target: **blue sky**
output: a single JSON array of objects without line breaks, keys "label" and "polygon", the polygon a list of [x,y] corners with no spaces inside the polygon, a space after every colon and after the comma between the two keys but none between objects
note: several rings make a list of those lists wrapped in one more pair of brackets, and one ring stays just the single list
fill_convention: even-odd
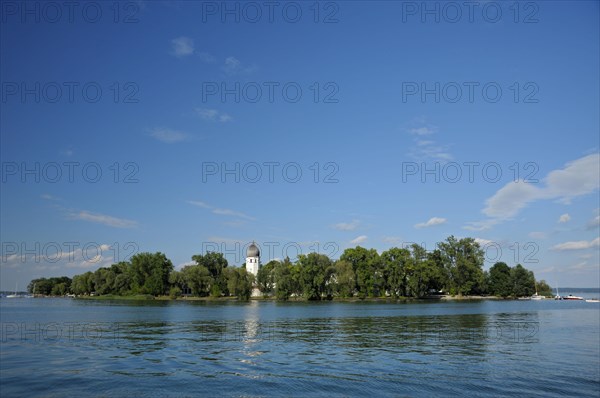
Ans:
[{"label": "blue sky", "polygon": [[66,3],[30,2],[24,11],[20,2],[1,3],[1,154],[2,160],[0,289],[24,288],[33,277],[79,274],[121,260],[138,251],[163,251],[178,268],[206,249],[221,248],[233,266],[243,264],[243,247],[254,240],[263,248],[262,262],[316,250],[335,258],[357,244],[381,251],[415,241],[430,249],[450,235],[477,238],[486,250],[486,268],[495,262],[521,263],[554,286],[595,287],[600,286],[599,198],[599,2],[480,2],[470,11],[460,2],[408,2],[284,2],[270,11],[268,3],[172,2],[122,2],[118,4],[85,1],[71,11]]}]

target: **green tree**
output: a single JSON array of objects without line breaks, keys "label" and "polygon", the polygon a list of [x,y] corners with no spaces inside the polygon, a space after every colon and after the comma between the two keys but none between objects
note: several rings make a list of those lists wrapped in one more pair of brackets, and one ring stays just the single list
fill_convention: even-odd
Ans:
[{"label": "green tree", "polygon": [[302,288],[304,297],[310,300],[320,300],[323,295],[331,295],[331,290],[325,291],[331,283],[331,277],[334,271],[331,261],[326,255],[313,252],[306,255],[299,255],[296,267],[298,267],[300,272],[299,278]]},{"label": "green tree", "polygon": [[482,268],[484,260],[484,253],[477,242],[472,238],[465,238],[458,240],[453,236],[449,236],[445,241],[438,244],[438,248],[441,253],[442,260],[449,276],[449,290],[451,294],[465,295],[472,294],[478,287],[482,280],[483,273]]},{"label": "green tree", "polygon": [[375,249],[368,249],[358,246],[355,248],[347,248],[340,257],[340,260],[347,261],[352,264],[356,279],[357,288],[359,297],[371,297],[380,295],[385,281],[379,255]]},{"label": "green tree", "polygon": [[219,297],[226,292],[227,286],[227,280],[222,271],[228,266],[228,262],[222,253],[212,252],[208,252],[204,255],[199,254],[192,256],[192,260],[197,264],[204,267],[208,270],[212,280],[211,281],[209,289],[212,296]]},{"label": "green tree", "polygon": [[433,267],[428,258],[426,250],[421,246],[414,243],[411,247],[411,258],[407,268],[407,289],[406,289],[410,296],[421,298],[427,295],[429,288],[429,283],[434,273]]},{"label": "green tree", "polygon": [[387,281],[387,291],[394,297],[407,296],[408,265],[411,260],[411,255],[409,250],[404,248],[399,248],[393,247],[381,254],[382,263],[386,271]]},{"label": "green tree", "polygon": [[288,257],[282,262],[276,264],[273,271],[274,276],[275,292],[276,298],[279,300],[288,300],[290,296],[294,293],[296,289],[294,277],[292,270],[293,270],[293,266]]},{"label": "green tree", "polygon": [[212,277],[208,269],[201,265],[190,265],[183,267],[182,272],[184,277],[185,283],[191,290],[193,295],[200,296],[207,296],[209,293],[211,284],[213,283]]},{"label": "green tree", "polygon": [[544,280],[540,280],[537,284],[537,290],[539,295],[546,296],[551,296],[553,295],[551,286]]},{"label": "green tree", "polygon": [[172,286],[169,291],[169,295],[171,299],[176,299],[181,296],[182,291],[181,290],[178,286]]},{"label": "green tree", "polygon": [[251,296],[253,288],[254,282],[254,277],[251,273],[247,272],[245,268],[232,267],[226,270],[225,271],[227,282],[227,286],[229,293],[235,296],[240,300],[248,300]]},{"label": "green tree", "polygon": [[157,295],[166,294],[169,287],[169,275],[173,269],[173,263],[162,253],[158,252],[153,254],[147,253],[138,253],[131,258],[132,290],[137,293]]},{"label": "green tree", "polygon": [[432,274],[430,278],[429,284],[431,289],[435,289],[437,291],[443,291],[448,286],[449,282],[448,270],[445,268],[442,253],[438,248],[428,254],[429,263],[432,269]]},{"label": "green tree", "polygon": [[274,270],[279,263],[279,261],[273,260],[263,266],[259,269],[257,274],[256,281],[259,289],[264,296],[270,295],[274,290],[274,285],[275,281],[274,274]]},{"label": "green tree", "polygon": [[337,260],[334,265],[334,291],[338,296],[343,298],[352,297],[354,294],[356,284],[354,271],[351,263],[347,261],[341,260]]},{"label": "green tree", "polygon": [[514,296],[519,297],[531,296],[534,292],[535,286],[535,278],[533,272],[530,271],[524,268],[521,264],[517,264],[511,271],[511,280],[513,287],[513,292]]},{"label": "green tree", "polygon": [[497,262],[490,268],[488,276],[489,280],[488,284],[490,293],[497,296],[503,297],[507,297],[513,294],[513,282],[511,276],[511,269],[506,263],[502,262]]}]

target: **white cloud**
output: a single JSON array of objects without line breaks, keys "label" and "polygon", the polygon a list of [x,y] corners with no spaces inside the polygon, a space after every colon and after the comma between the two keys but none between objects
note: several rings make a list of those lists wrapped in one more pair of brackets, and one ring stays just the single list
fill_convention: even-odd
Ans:
[{"label": "white cloud", "polygon": [[569,214],[567,213],[564,214],[559,217],[558,223],[566,223],[571,220],[571,218]]},{"label": "white cloud", "polygon": [[195,265],[197,265],[198,264],[194,261],[189,261],[178,265],[174,267],[175,269],[175,270],[179,271],[186,266]]},{"label": "white cloud", "polygon": [[571,241],[559,244],[552,247],[552,250],[562,251],[569,250],[580,250],[587,249],[600,246],[600,237],[590,241]]},{"label": "white cloud", "polygon": [[244,66],[236,57],[231,56],[226,58],[224,64],[221,68],[225,74],[231,76],[241,74],[248,74],[253,72],[258,68],[254,65],[248,67]]},{"label": "white cloud", "polygon": [[213,109],[199,108],[194,109],[198,115],[203,119],[207,120],[223,122],[227,122],[233,120],[231,116],[226,113]]},{"label": "white cloud", "polygon": [[366,241],[369,238],[365,235],[361,235],[350,241],[351,245],[352,244],[358,245]]},{"label": "white cloud", "polygon": [[187,201],[187,203],[192,204],[192,205],[204,208],[211,209],[212,207],[204,202],[198,201]]},{"label": "white cloud", "polygon": [[188,139],[188,134],[178,131],[165,128],[156,128],[151,131],[150,135],[156,139],[162,142],[169,143],[174,143],[184,141]]},{"label": "white cloud", "polygon": [[482,210],[486,216],[494,218],[507,219],[512,217],[516,214],[529,203],[537,199],[541,196],[541,190],[537,187],[531,184],[521,181],[505,184],[496,194],[486,200],[486,207]]},{"label": "white cloud", "polygon": [[528,233],[528,235],[529,237],[535,239],[546,239],[547,235],[545,232],[535,231]]},{"label": "white cloud", "polygon": [[474,231],[482,231],[487,230],[495,225],[500,221],[493,219],[489,219],[487,220],[472,222],[467,222],[465,226],[463,226],[463,229]]},{"label": "white cloud", "polygon": [[360,222],[358,220],[354,220],[348,223],[342,222],[343,223],[338,223],[332,226],[334,229],[344,231],[352,231],[359,227]]},{"label": "white cloud", "polygon": [[594,192],[600,188],[600,154],[596,153],[584,157],[571,162],[567,163],[565,168],[557,170],[551,171],[545,179],[546,183],[545,195],[549,198],[557,198],[562,202],[568,204],[573,198]]},{"label": "white cloud", "polygon": [[480,245],[480,246],[484,246],[493,243],[493,241],[487,239],[481,238],[474,238],[474,241]]},{"label": "white cloud", "polygon": [[233,216],[243,218],[249,220],[255,220],[255,218],[249,216],[243,213],[239,212],[229,209],[214,208],[212,211],[214,214],[221,215]]},{"label": "white cloud", "polygon": [[172,49],[172,54],[177,57],[181,58],[190,55],[194,53],[194,40],[188,37],[182,36],[171,41]]},{"label": "white cloud", "polygon": [[42,194],[41,197],[43,199],[53,201],[60,201],[61,199],[57,197],[53,196],[49,194]]},{"label": "white cloud", "polygon": [[600,216],[597,216],[595,217],[587,223],[587,229],[594,229],[599,227],[600,225]]},{"label": "white cloud", "polygon": [[83,211],[73,212],[69,213],[69,217],[73,219],[91,222],[106,225],[111,227],[120,228],[133,228],[137,226],[137,222],[131,220],[118,218],[107,215],[96,213],[88,212],[90,211]]},{"label": "white cloud", "polygon": [[[77,247],[70,251],[66,251],[64,245],[60,245],[54,250],[44,251],[43,256],[38,253],[33,252],[16,254],[0,259],[0,265],[12,268],[27,266],[33,266],[35,270],[40,271],[56,270],[64,267],[69,268],[76,268],[89,269],[93,267],[106,267],[118,261],[115,257],[115,253],[111,245],[91,242],[87,242],[85,247]],[[42,258],[41,264],[40,257]]]},{"label": "white cloud", "polygon": [[512,218],[530,203],[541,200],[549,200],[554,199],[567,205],[573,198],[591,193],[600,188],[600,154],[592,154],[567,163],[563,169],[551,171],[542,182],[538,185],[520,180],[508,183],[485,201],[485,206],[482,212],[491,219],[478,222],[467,223],[466,230],[478,225],[485,228]]},{"label": "white cloud", "polygon": [[201,52],[197,54],[199,56],[201,61],[205,63],[213,63],[216,61],[215,57],[208,53],[204,52]]},{"label": "white cloud", "polygon": [[413,128],[409,129],[409,132],[412,134],[419,136],[430,135],[434,133],[436,131],[432,128],[428,127],[420,127],[418,128]]},{"label": "white cloud", "polygon": [[209,209],[212,213],[217,215],[232,216],[242,218],[248,220],[256,220],[255,218],[247,215],[241,212],[235,211],[230,209],[222,208],[218,208],[210,205],[204,202],[198,201],[186,201],[190,204],[199,207]]},{"label": "white cloud", "polygon": [[401,243],[402,243],[402,238],[397,236],[386,236],[382,239],[384,243],[398,245]]},{"label": "white cloud", "polygon": [[435,133],[435,128],[425,126],[412,128],[407,131],[414,136],[413,140],[415,144],[410,150],[410,155],[415,158],[421,160],[428,160],[444,162],[450,161],[454,158],[449,151],[449,147],[446,145],[441,145],[432,139],[422,139],[422,137],[431,135]]},{"label": "white cloud", "polygon": [[415,228],[423,228],[435,226],[443,224],[447,222],[447,219],[438,217],[431,217],[427,222],[423,223],[419,223],[414,225]]},{"label": "white cloud", "polygon": [[227,122],[232,120],[232,117],[229,115],[224,113],[220,115],[219,116],[219,121],[222,122]]}]

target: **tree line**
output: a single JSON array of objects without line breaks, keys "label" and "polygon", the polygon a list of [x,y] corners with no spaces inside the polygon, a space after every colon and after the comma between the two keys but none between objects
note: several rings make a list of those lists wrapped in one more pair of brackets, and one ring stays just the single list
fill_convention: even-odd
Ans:
[{"label": "tree line", "polygon": [[299,255],[294,263],[288,258],[281,261],[273,260],[262,266],[256,277],[245,270],[245,264],[240,267],[230,267],[222,253],[209,252],[192,256],[193,264],[185,266],[179,271],[175,270],[171,261],[162,253],[140,253],[133,256],[129,262],[121,262],[73,277],[43,278],[32,280],[27,289],[33,294],[62,295],[69,293],[80,295],[170,295],[173,299],[185,295],[204,297],[234,296],[244,300],[248,300],[256,286],[264,296],[272,296],[284,301],[292,297],[301,297],[310,300],[357,297],[408,297],[421,298],[433,293],[448,293],[452,295],[494,295],[504,297],[531,296],[537,289],[540,294],[551,294],[549,286],[542,280],[537,285],[533,272],[518,264],[512,268],[501,262],[494,264],[489,271],[483,271],[484,251],[474,239],[450,236],[430,252],[416,243],[405,249],[394,247],[380,254],[374,249],[367,249],[359,246],[346,249],[337,261],[323,254],[313,253]]}]

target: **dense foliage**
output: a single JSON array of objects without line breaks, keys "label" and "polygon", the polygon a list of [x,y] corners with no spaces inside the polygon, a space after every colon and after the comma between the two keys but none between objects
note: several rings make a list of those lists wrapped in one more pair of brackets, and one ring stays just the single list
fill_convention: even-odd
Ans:
[{"label": "dense foliage", "polygon": [[173,299],[185,295],[205,297],[235,296],[247,300],[256,286],[264,296],[272,296],[284,301],[292,297],[303,297],[309,300],[330,299],[334,297],[423,297],[433,293],[445,292],[455,295],[476,295],[489,294],[505,297],[529,296],[535,292],[537,286],[539,294],[550,295],[550,287],[542,280],[536,285],[533,273],[519,264],[512,268],[501,262],[494,264],[488,272],[483,271],[484,252],[473,238],[457,239],[451,235],[431,252],[416,244],[406,248],[392,248],[380,254],[374,249],[367,249],[359,246],[345,250],[336,262],[322,254],[299,255],[295,264],[287,258],[282,261],[271,261],[261,267],[256,278],[243,267],[229,267],[223,254],[212,252],[192,256],[193,264],[176,271],[168,258],[162,253],[140,253],[132,257],[130,262],[122,262],[74,276],[72,281],[66,277],[33,280],[28,287],[31,293],[47,295],[62,295],[69,293],[80,295],[170,295]]}]

